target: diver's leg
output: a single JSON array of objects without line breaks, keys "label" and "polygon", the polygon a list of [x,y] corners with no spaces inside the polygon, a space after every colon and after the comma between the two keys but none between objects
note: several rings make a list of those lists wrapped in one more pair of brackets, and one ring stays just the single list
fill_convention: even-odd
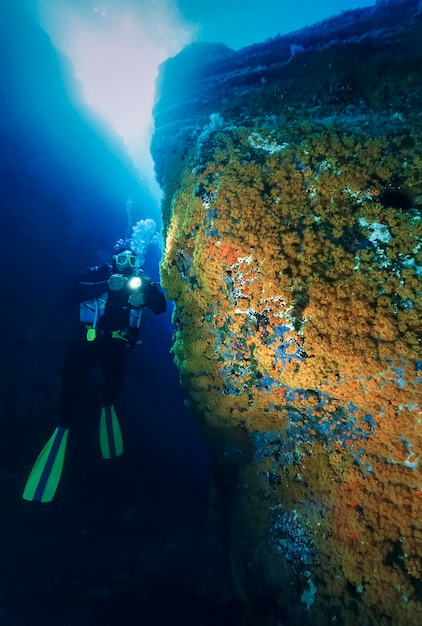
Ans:
[{"label": "diver's leg", "polygon": [[99,350],[98,339],[90,342],[86,340],[86,329],[82,328],[79,335],[71,348],[62,370],[61,377],[62,388],[60,402],[60,425],[68,428],[74,416],[76,407],[80,393],[86,382],[91,368],[98,357]]},{"label": "diver's leg", "polygon": [[121,339],[110,339],[103,347],[102,353],[100,359],[100,364],[103,378],[102,401],[102,408],[100,422],[100,447],[103,458],[109,459],[119,456],[123,453],[123,444],[121,430],[113,404],[122,386],[126,365],[127,354],[126,350],[126,346]]},{"label": "diver's leg", "polygon": [[100,356],[100,365],[103,379],[102,394],[102,402],[104,406],[109,406],[113,404],[121,389],[123,382],[126,369],[127,355],[126,342],[120,339],[110,339],[104,347]]},{"label": "diver's leg", "polygon": [[88,374],[90,367],[97,357],[98,353],[98,348],[86,339],[86,329],[83,328],[71,348],[63,369],[61,378],[62,382],[61,407],[59,424],[37,458],[29,476],[24,489],[23,498],[30,501],[49,502],[53,499],[61,477],[66,451],[69,429],[80,391]]}]

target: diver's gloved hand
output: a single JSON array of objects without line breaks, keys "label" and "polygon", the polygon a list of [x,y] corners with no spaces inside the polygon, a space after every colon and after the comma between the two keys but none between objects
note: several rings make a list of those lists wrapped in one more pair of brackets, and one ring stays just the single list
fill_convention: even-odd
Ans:
[{"label": "diver's gloved hand", "polygon": [[128,303],[134,307],[141,307],[145,305],[145,294],[140,290],[129,296]]},{"label": "diver's gloved hand", "polygon": [[108,286],[110,290],[114,291],[118,291],[122,289],[125,285],[127,281],[127,279],[124,275],[120,274],[114,274],[109,278],[108,282]]}]

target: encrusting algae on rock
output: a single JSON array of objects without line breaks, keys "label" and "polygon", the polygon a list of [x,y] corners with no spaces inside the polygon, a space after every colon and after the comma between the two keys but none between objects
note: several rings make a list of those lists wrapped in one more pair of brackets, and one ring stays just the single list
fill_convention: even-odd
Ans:
[{"label": "encrusting algae on rock", "polygon": [[404,120],[391,111],[388,125],[383,114],[360,128],[322,120],[265,128],[261,123],[231,124],[201,134],[190,147],[184,146],[179,185],[166,187],[166,246],[161,271],[168,297],[176,302],[174,356],[194,414],[213,439],[240,430],[252,448],[237,460],[230,515],[233,569],[238,592],[247,607],[245,623],[254,623],[254,594],[271,598],[275,616],[285,611],[290,624],[380,624],[416,626],[422,622],[422,407],[421,300],[422,250],[422,122],[416,114]]}]

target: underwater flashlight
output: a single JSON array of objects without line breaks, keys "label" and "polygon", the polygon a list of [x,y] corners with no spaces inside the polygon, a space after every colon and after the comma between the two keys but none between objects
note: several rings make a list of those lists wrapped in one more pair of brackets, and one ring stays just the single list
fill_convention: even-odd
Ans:
[{"label": "underwater flashlight", "polygon": [[127,284],[130,289],[135,290],[141,287],[142,283],[142,279],[138,276],[133,276],[133,277],[129,279]]}]

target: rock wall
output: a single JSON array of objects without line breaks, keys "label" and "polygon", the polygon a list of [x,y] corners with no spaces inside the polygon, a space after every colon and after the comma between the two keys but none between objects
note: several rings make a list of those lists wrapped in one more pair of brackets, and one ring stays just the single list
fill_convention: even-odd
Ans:
[{"label": "rock wall", "polygon": [[159,180],[165,192],[163,207],[167,243],[161,269],[167,296],[175,301],[174,357],[193,412],[215,450],[215,509],[230,552],[234,581],[244,607],[244,624],[274,624],[415,625],[422,623],[422,480],[420,460],[422,449],[421,377],[422,173],[422,21],[416,0],[349,12],[307,29],[235,52],[221,45],[194,45],[161,67],[155,116],[156,130],[152,146]]}]

